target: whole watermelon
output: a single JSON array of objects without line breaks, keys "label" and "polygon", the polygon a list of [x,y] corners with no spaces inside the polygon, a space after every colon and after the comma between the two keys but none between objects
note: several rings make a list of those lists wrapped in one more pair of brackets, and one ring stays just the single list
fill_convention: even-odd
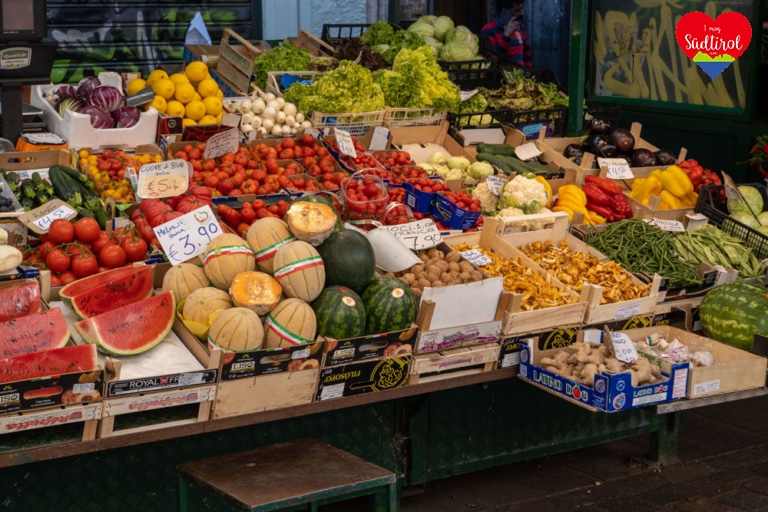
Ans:
[{"label": "whole watermelon", "polygon": [[366,312],[366,334],[377,334],[405,329],[410,326],[415,319],[417,305],[415,296],[406,283],[399,279],[385,276],[377,276],[367,285],[361,295]]},{"label": "whole watermelon", "polygon": [[755,334],[768,335],[768,289],[757,285],[741,281],[737,281],[718,286],[704,296],[700,308],[700,319],[703,331],[706,336],[741,349],[748,350],[752,349]]},{"label": "whole watermelon", "polygon": [[339,340],[360,336],[365,333],[366,314],[362,300],[358,294],[346,287],[333,285],[325,287],[320,294],[311,304],[317,319],[317,335],[325,336]]},{"label": "whole watermelon", "polygon": [[334,232],[320,245],[316,249],[324,261],[326,274],[326,285],[336,285],[345,286],[360,294],[373,277],[376,263],[373,248],[366,236],[355,230],[346,229]]}]

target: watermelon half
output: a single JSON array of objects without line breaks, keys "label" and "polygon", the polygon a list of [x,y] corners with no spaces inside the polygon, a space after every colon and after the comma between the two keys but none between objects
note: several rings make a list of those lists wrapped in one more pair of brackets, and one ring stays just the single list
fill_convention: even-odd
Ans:
[{"label": "watermelon half", "polygon": [[171,330],[174,321],[175,311],[175,303],[172,292],[168,291],[78,322],[74,324],[76,329],[87,342],[97,345],[105,352],[116,355],[136,355],[147,351],[159,344]]},{"label": "watermelon half", "polygon": [[70,338],[70,332],[64,316],[62,310],[58,308],[52,308],[42,312],[19,317],[15,319],[0,323],[0,357],[9,357],[37,351],[65,346]]},{"label": "watermelon half", "polygon": [[63,287],[59,293],[60,298],[71,307],[80,318],[90,318],[126,305],[134,303],[150,296],[153,290],[152,268],[148,266],[126,266],[90,276],[73,282]]},{"label": "watermelon half", "polygon": [[77,345],[46,349],[10,357],[0,358],[0,383],[12,382],[43,377],[47,377],[77,372],[91,371],[98,368],[98,360],[95,345]]},{"label": "watermelon half", "polygon": [[27,315],[39,312],[41,308],[40,289],[38,283],[30,281],[22,281],[0,288],[0,322],[4,322]]}]

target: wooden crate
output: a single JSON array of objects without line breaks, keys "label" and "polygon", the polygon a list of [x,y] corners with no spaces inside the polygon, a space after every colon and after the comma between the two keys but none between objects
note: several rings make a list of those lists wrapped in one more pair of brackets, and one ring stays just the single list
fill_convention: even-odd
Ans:
[{"label": "wooden crate", "polygon": [[[255,58],[262,53],[263,50],[257,47],[247,40],[240,36],[230,28],[223,31],[218,61],[216,67],[216,72],[239,90],[247,94],[250,89],[250,85],[253,75],[253,63]],[[240,43],[235,45],[234,41]]]},{"label": "wooden crate", "polygon": [[314,400],[319,380],[320,369],[285,372],[257,376],[243,379],[221,382],[219,388],[211,417],[215,419],[281,408],[310,403]]},{"label": "wooden crate", "polygon": [[296,42],[297,47],[305,49],[309,51],[312,56],[320,56],[333,57],[334,53],[334,47],[316,36],[307,30],[302,29],[299,32]]},{"label": "wooden crate", "polygon": [[408,384],[413,385],[479,373],[490,372],[496,368],[500,347],[497,342],[465,347],[460,347],[432,353],[414,355]]},{"label": "wooden crate", "polygon": [[37,429],[44,429],[66,424],[83,423],[82,442],[95,439],[99,421],[102,415],[103,406],[102,402],[93,402],[85,404],[74,404],[0,415],[0,433],[7,434],[18,432],[24,432]]}]

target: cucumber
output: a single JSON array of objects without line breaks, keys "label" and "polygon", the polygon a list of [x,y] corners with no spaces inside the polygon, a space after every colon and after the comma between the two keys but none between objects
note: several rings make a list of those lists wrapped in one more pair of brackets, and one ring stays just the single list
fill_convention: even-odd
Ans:
[{"label": "cucumber", "polygon": [[103,208],[95,208],[91,211],[95,214],[95,218],[98,222],[101,229],[106,229],[106,225],[108,221],[108,217],[106,212]]},{"label": "cucumber", "polygon": [[52,166],[49,170],[49,177],[53,186],[55,195],[64,201],[68,201],[73,197],[75,190],[71,183],[66,178],[66,174],[57,167],[61,166]]},{"label": "cucumber", "polygon": [[509,156],[503,155],[497,155],[497,158],[503,161],[510,167],[512,171],[518,174],[523,174],[530,173],[534,172],[532,168],[525,162],[516,157]]},{"label": "cucumber", "polygon": [[87,217],[92,218],[96,221],[96,217],[94,212],[84,207],[80,207],[82,208],[77,209],[78,215],[81,217]]},{"label": "cucumber", "polygon": [[482,162],[486,162],[497,167],[502,170],[505,174],[509,174],[513,171],[507,162],[503,161],[499,156],[488,153],[481,152],[476,154],[476,159]]},{"label": "cucumber", "polygon": [[70,177],[73,181],[86,184],[90,181],[86,175],[70,167],[58,164],[53,166],[49,170],[54,168]]},{"label": "cucumber", "polygon": [[510,145],[506,144],[501,144],[479,143],[477,146],[477,152],[489,153],[495,155],[500,155],[515,156],[514,147]]}]

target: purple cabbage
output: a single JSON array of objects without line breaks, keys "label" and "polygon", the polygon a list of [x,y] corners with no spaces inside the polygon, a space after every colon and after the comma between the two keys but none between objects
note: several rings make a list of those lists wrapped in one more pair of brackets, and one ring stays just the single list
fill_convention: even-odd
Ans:
[{"label": "purple cabbage", "polygon": [[92,89],[87,99],[88,104],[110,113],[114,112],[123,105],[124,100],[124,96],[116,87],[101,85]]},{"label": "purple cabbage", "polygon": [[87,100],[92,90],[101,85],[99,79],[93,76],[89,76],[84,78],[78,83],[77,90],[77,94]]},{"label": "purple cabbage", "polygon": [[110,128],[114,127],[115,123],[110,114],[107,112],[99,108],[92,105],[85,105],[80,111],[81,114],[86,114],[90,116],[91,125],[95,128],[99,129]]},{"label": "purple cabbage", "polygon": [[75,112],[80,112],[86,103],[83,99],[76,95],[72,95],[70,96],[66,96],[60,97],[55,107],[61,117],[64,117],[66,109]]},{"label": "purple cabbage", "polygon": [[138,108],[129,106],[122,106],[113,112],[112,116],[116,124],[116,128],[128,128],[133,126],[138,123],[141,112]]},{"label": "purple cabbage", "polygon": [[60,98],[64,99],[63,98],[77,95],[77,90],[74,86],[67,84],[58,85],[58,86],[53,90],[53,94],[54,94]]}]

